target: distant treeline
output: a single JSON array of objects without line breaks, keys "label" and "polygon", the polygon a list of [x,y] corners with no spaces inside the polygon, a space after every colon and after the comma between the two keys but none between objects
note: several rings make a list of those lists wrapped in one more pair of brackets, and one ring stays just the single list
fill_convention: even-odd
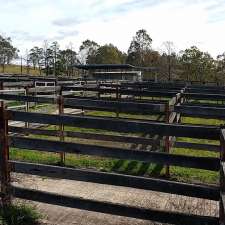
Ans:
[{"label": "distant treeline", "polygon": [[[225,73],[225,52],[214,59],[209,53],[200,51],[196,46],[192,46],[184,51],[176,52],[173,42],[169,41],[163,43],[163,48],[160,52],[153,49],[152,46],[152,39],[145,29],[137,31],[131,41],[130,46],[127,52],[123,52],[112,44],[100,45],[94,41],[87,39],[81,45],[78,52],[74,51],[71,42],[66,49],[62,50],[57,41],[50,44],[46,40],[41,47],[35,46],[27,52],[27,55],[21,60],[25,61],[26,66],[39,70],[39,74],[72,75],[73,72],[72,65],[77,64],[119,64],[128,63],[136,66],[153,67],[158,67],[158,79],[167,80],[175,79],[203,81],[223,82]],[[4,66],[10,63],[14,58],[18,57],[18,50],[11,43],[11,39],[0,36],[0,63],[2,66],[2,71],[4,71]],[[147,74],[149,77],[153,74]]]}]

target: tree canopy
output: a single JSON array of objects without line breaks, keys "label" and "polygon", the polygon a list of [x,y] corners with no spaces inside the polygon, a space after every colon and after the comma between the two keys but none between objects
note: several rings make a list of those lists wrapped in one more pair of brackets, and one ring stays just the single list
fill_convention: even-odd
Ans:
[{"label": "tree canopy", "polygon": [[186,80],[194,79],[195,80],[202,81],[206,79],[211,79],[211,78],[215,72],[215,62],[213,58],[211,57],[209,53],[200,51],[196,46],[192,46],[192,47],[183,51],[181,56],[180,58],[180,62],[183,67],[183,75]]},{"label": "tree canopy", "polygon": [[95,55],[92,60],[94,60],[91,62],[98,64],[122,64],[124,63],[126,58],[126,54],[120,51],[118,48],[111,44],[107,44],[98,48]]},{"label": "tree canopy", "polygon": [[17,55],[18,49],[13,46],[11,42],[11,38],[10,37],[6,37],[6,38],[0,35],[0,64],[2,65],[3,73],[4,71],[5,64],[9,64]]},{"label": "tree canopy", "polygon": [[[73,49],[72,44],[68,47],[61,49],[59,43],[55,41],[51,43],[45,40],[41,46],[35,46],[30,49],[25,58],[27,67],[33,66],[32,67],[39,70],[41,74],[52,74],[56,75],[65,74],[69,75],[73,74],[73,64],[119,64],[128,63],[136,66],[151,67],[158,67],[158,78],[165,80],[177,79],[203,81],[223,82],[225,74],[225,52],[219,55],[215,59],[207,52],[201,51],[196,45],[179,52],[176,52],[173,41],[165,41],[162,46],[161,50],[157,51],[152,46],[153,41],[150,35],[145,29],[140,29],[135,34],[130,43],[127,53],[125,53],[116,46],[111,43],[102,45],[93,40],[87,39],[81,43],[78,53]],[[0,35],[0,64],[2,67],[2,71],[4,72],[5,65],[11,63],[13,59],[17,57],[18,52],[17,48],[12,45],[12,40],[8,37],[4,37]],[[149,73],[147,77],[152,78],[153,74]]]}]

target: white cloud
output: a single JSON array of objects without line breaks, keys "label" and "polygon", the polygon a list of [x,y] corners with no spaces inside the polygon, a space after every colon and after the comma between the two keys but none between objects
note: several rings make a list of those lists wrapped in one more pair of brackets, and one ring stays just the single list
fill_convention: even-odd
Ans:
[{"label": "white cloud", "polygon": [[156,50],[161,47],[164,41],[173,41],[179,50],[187,48],[192,45],[196,45],[205,51],[209,51],[214,56],[225,51],[225,33],[223,29],[225,25],[225,0],[85,0],[81,1],[77,0],[10,0],[6,1],[0,0],[1,7],[0,24],[0,32],[13,37],[14,44],[23,50],[31,48],[34,45],[41,45],[44,39],[52,40],[57,39],[63,48],[71,41],[77,50],[82,41],[88,38],[92,39],[100,44],[111,43],[116,45],[124,51],[127,51],[131,40],[137,30],[143,28],[147,30],[153,40],[153,46]]}]

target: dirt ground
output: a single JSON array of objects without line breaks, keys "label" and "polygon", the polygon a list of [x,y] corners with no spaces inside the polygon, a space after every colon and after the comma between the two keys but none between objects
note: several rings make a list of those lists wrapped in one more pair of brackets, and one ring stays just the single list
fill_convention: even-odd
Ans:
[{"label": "dirt ground", "polygon": [[[41,190],[56,193],[81,197],[88,199],[101,200],[108,201],[114,203],[120,203],[135,206],[139,206],[147,208],[157,209],[169,211],[175,211],[195,214],[209,216],[218,216],[218,202],[212,201],[175,195],[156,192],[123,187],[118,187],[109,185],[95,184],[86,182],[72,181],[61,179],[49,179],[42,177],[18,174],[14,174],[13,184],[17,186]],[[50,225],[105,225],[103,224],[112,225],[126,225],[130,224],[135,225],[159,225],[159,223],[128,218],[80,210],[34,202],[31,202],[43,216],[43,224]]]}]

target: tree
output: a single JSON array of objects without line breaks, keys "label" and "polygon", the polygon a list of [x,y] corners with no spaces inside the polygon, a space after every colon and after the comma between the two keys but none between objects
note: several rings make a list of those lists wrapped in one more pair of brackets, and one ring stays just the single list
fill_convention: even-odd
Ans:
[{"label": "tree", "polygon": [[213,58],[211,57],[209,53],[200,51],[196,46],[192,46],[190,49],[186,49],[182,54],[180,58],[180,62],[182,66],[183,72],[183,74],[186,80],[190,80],[193,79],[197,81],[205,81],[214,80],[215,82],[215,62]]},{"label": "tree", "polygon": [[99,47],[95,55],[95,56],[92,57],[92,62],[98,64],[121,64],[125,63],[126,55],[126,54],[122,52],[115,46],[111,44],[106,44],[106,45]]},{"label": "tree", "polygon": [[29,55],[30,61],[32,62],[33,66],[33,67],[35,70],[37,66],[38,68],[40,75],[42,75],[42,69],[44,65],[44,49],[42,48],[40,48],[36,46],[31,49],[30,48]]},{"label": "tree", "polygon": [[146,30],[142,29],[138,31],[137,31],[135,36],[134,36],[129,48],[128,51],[127,63],[129,63],[138,66],[147,66],[151,64],[151,60],[149,60],[152,50],[151,46],[152,42],[152,40]]},{"label": "tree", "polygon": [[56,72],[57,68],[56,67],[58,63],[59,65],[58,59],[59,61],[59,47],[60,47],[57,41],[55,41],[51,44],[50,49],[51,52],[52,56],[51,54],[52,59],[53,75],[56,76]]},{"label": "tree", "polygon": [[58,72],[62,73],[66,73],[69,76],[72,71],[72,67],[74,64],[78,64],[79,62],[78,58],[77,57],[77,53],[71,49],[68,49],[64,50],[60,50],[60,56],[59,65],[60,71]]},{"label": "tree", "polygon": [[175,63],[176,59],[176,55],[175,50],[174,43],[170,41],[167,41],[163,43],[164,48],[164,52],[163,56],[166,57],[167,61],[166,59],[168,71],[168,80],[171,80],[171,75],[172,69]]},{"label": "tree", "polygon": [[97,43],[88,39],[84,41],[83,41],[79,49],[79,61],[83,64],[91,64],[93,63],[93,59],[95,56],[99,47],[100,47]]},{"label": "tree", "polygon": [[11,39],[9,37],[5,38],[0,35],[0,64],[2,65],[2,69],[4,73],[5,67],[5,65],[10,63],[13,59],[17,57],[18,50],[11,44]]},{"label": "tree", "polygon": [[217,56],[217,67],[218,71],[223,72],[225,72],[225,52],[222,54]]}]

